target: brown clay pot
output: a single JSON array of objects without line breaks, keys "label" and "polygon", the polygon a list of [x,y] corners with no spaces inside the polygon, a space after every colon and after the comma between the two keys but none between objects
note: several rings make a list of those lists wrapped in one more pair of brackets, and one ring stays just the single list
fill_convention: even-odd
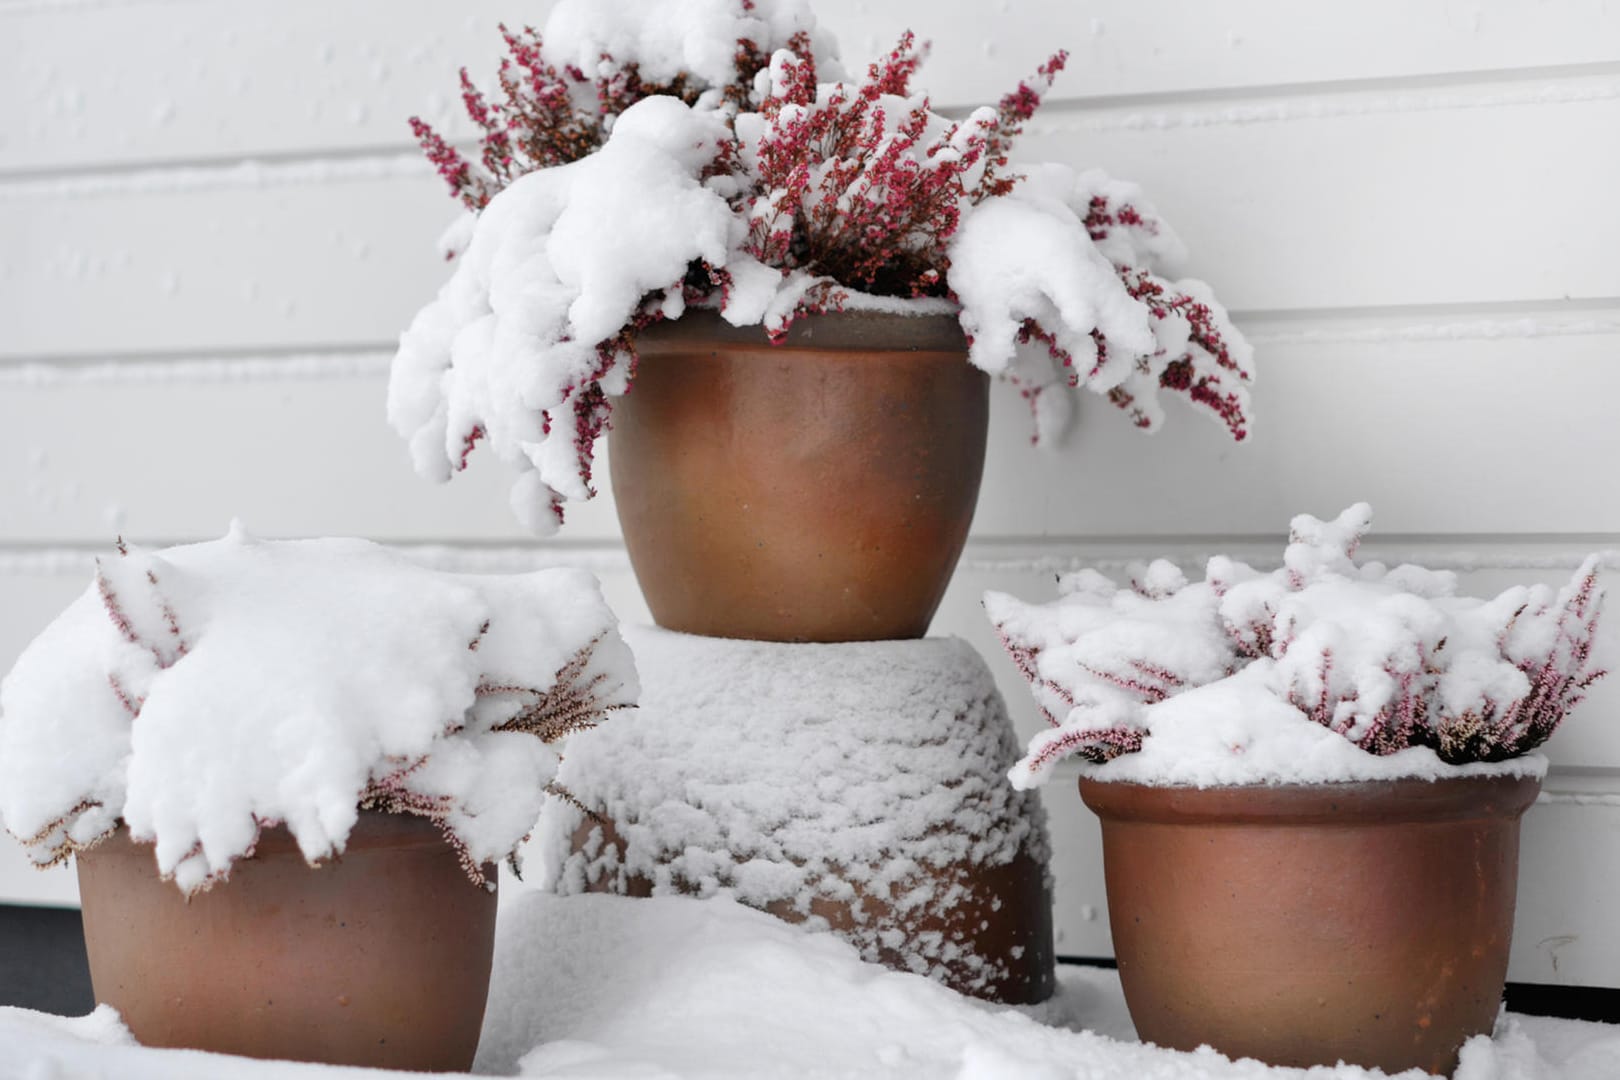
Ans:
[{"label": "brown clay pot", "polygon": [[456,855],[432,823],[420,818],[364,812],[351,834],[343,857],[309,868],[285,827],[264,830],[253,857],[237,861],[228,880],[188,900],[174,884],[159,879],[151,846],[134,843],[124,829],[77,857],[86,942],[96,1000],[115,1007],[143,1045],[190,1048],[257,1057],[401,1069],[466,1071],[472,1064],[479,1038],[493,953],[497,895],[470,882]]},{"label": "brown clay pot", "polygon": [[962,551],[977,500],[988,421],[988,377],[967,362],[965,339],[952,317],[915,318],[859,313],[806,317],[795,322],[784,345],[771,346],[760,327],[732,328],[713,312],[695,312],[642,333],[634,386],[615,406],[609,450],[614,497],[632,565],[658,625],[701,635],[776,641],[849,641],[923,637]]},{"label": "brown clay pot", "polygon": [[1394,1072],[1415,1067],[1450,1076],[1467,1037],[1492,1031],[1501,1001],[1516,899],[1519,821],[1540,787],[1534,777],[1190,789],[1080,780],[1081,795],[1101,819],[1110,921],[1127,1005],[1142,1039],[1186,1051],[1206,1042],[1227,1055],[1294,1067],[1347,1062]]}]

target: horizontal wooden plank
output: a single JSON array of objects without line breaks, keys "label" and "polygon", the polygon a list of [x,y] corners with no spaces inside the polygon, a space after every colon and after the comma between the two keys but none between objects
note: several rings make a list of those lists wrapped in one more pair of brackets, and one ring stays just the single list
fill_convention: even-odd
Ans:
[{"label": "horizontal wooden plank", "polygon": [[[1508,978],[1516,981],[1567,986],[1620,987],[1620,936],[1615,933],[1613,902],[1615,868],[1620,865],[1620,795],[1612,777],[1605,777],[1598,786],[1605,793],[1596,800],[1578,801],[1564,799],[1530,808],[1522,827],[1517,911]],[[1565,785],[1554,776],[1545,787],[1556,794]]]},{"label": "horizontal wooden plank", "polygon": [[54,169],[146,161],[245,156],[411,144],[407,118],[419,114],[438,124],[460,114],[457,72],[461,66],[492,74],[501,49],[497,24],[542,20],[550,1],[467,0],[452,7],[420,1],[356,0],[336,5],[313,0],[253,0],[243,3],[134,4],[111,7],[44,9],[8,16],[0,33],[0,97],[17,104],[0,122],[0,169]]},{"label": "horizontal wooden plank", "polygon": [[[1214,283],[1225,304],[1236,310],[1278,312],[1416,305],[1502,304],[1620,297],[1620,266],[1600,245],[1569,242],[1589,229],[1591,209],[1620,187],[1620,144],[1590,139],[1591,131],[1620,129],[1620,97],[1552,105],[1512,104],[1464,110],[1348,115],[1218,128],[1195,124],[1160,129],[1119,126],[1088,130],[1079,115],[1049,126],[1029,141],[1028,156],[1096,165],[1140,181],[1192,248],[1191,272]],[[391,158],[361,167],[352,162],[216,171],[220,186],[199,185],[195,170],[147,179],[125,192],[74,193],[83,180],[0,186],[0,357],[365,345],[392,340],[448,274],[433,243],[455,211],[431,174],[398,175]],[[1533,227],[1512,208],[1536,206]],[[1558,198],[1548,198],[1547,177],[1558,176]]]},{"label": "horizontal wooden plank", "polygon": [[[1603,265],[1566,240],[1589,227],[1590,214],[1620,182],[1620,143],[1593,144],[1590,124],[1620,125],[1620,80],[1601,80],[1603,96],[1541,104],[1510,98],[1482,98],[1475,107],[1357,111],[1352,100],[1296,102],[1267,120],[1268,102],[1249,102],[1208,113],[1146,112],[1128,107],[1050,118],[1021,145],[1026,159],[1066,161],[1136,180],[1189,246],[1192,273],[1213,283],[1224,303],[1235,309],[1271,311],[1412,304],[1457,304],[1620,296],[1620,267]],[[1535,225],[1517,225],[1512,207],[1537,206]],[[1549,198],[1554,175],[1560,195]]]},{"label": "horizontal wooden plank", "polygon": [[[230,4],[33,5],[8,12],[0,42],[0,99],[19,104],[0,118],[0,170],[62,169],[122,163],[396,147],[409,143],[404,118],[417,113],[442,122],[456,114],[455,71],[462,63],[486,75],[494,69],[498,21],[543,23],[549,0],[468,0],[450,9],[424,0],[351,0],[339,6],[315,0],[243,0]],[[1078,6],[1007,0],[990,8],[960,0],[926,4],[916,0],[820,0],[815,9],[855,66],[888,49],[905,27],[934,42],[933,58],[921,81],[945,106],[993,102],[1058,46],[1074,56],[1053,96],[1071,100],[1144,95],[1192,95],[1276,85],[1369,80],[1418,80],[1615,62],[1620,15],[1601,0],[1463,8],[1378,0],[1340,9],[1255,0],[1209,5],[1109,0]]]},{"label": "horizontal wooden plank", "polygon": [[[1008,386],[993,387],[990,446],[975,535],[1016,538],[1277,534],[1299,510],[1327,513],[1365,498],[1377,508],[1381,534],[1620,534],[1620,504],[1587,485],[1591,467],[1620,458],[1620,428],[1612,423],[1612,402],[1620,398],[1620,367],[1612,363],[1617,334],[1534,337],[1284,341],[1262,347],[1251,439],[1232,445],[1220,427],[1173,400],[1164,431],[1143,436],[1102,399],[1082,395],[1078,426],[1056,450],[1034,448],[1024,404]],[[508,512],[503,469],[485,453],[447,485],[428,484],[411,472],[404,447],[383,420],[383,375],[261,381],[13,382],[0,395],[0,540],[19,542],[103,541],[119,530],[143,537],[216,536],[234,514],[269,534],[354,533],[397,540],[514,539],[522,535]],[[607,496],[572,509],[562,537],[578,542],[616,536],[614,512]]]}]

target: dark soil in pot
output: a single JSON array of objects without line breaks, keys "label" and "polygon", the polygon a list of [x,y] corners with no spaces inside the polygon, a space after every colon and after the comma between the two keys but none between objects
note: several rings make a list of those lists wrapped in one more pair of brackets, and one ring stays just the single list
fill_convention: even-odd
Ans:
[{"label": "dark soil in pot", "polygon": [[253,857],[237,861],[228,880],[188,900],[173,883],[160,880],[151,846],[134,843],[124,829],[77,857],[85,933],[96,1000],[116,1008],[143,1045],[192,1048],[258,1057],[404,1069],[465,1071],[473,1061],[482,1022],[494,944],[496,893],[470,882],[455,852],[427,819],[363,811],[342,857],[312,869],[285,827],[264,830]]},{"label": "dark soil in pot", "polygon": [[1520,818],[1540,789],[1535,778],[1471,778],[1195,789],[1080,780],[1081,796],[1101,818],[1111,927],[1127,1003],[1142,1039],[1186,1051],[1206,1042],[1227,1055],[1297,1067],[1345,1061],[1395,1072],[1415,1066],[1449,1076],[1467,1037],[1492,1031],[1500,1007],[1515,907]]},{"label": "dark soil in pot", "polygon": [[988,423],[988,376],[967,363],[965,338],[951,316],[919,318],[856,313],[807,317],[795,322],[784,345],[770,346],[761,327],[732,328],[712,312],[692,312],[675,322],[649,328],[639,338],[640,361],[632,390],[615,404],[609,452],[615,501],[633,566],[655,620],[665,628],[705,635],[775,641],[878,640],[923,637],[961,554],[976,504]]}]

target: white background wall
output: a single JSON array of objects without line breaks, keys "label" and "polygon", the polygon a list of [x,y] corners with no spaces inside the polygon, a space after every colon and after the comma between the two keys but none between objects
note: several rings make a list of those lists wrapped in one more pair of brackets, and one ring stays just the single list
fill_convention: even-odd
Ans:
[{"label": "white background wall", "polygon": [[[1288,2],[824,0],[817,7],[851,59],[865,62],[911,25],[936,45],[923,79],[941,106],[992,101],[1061,44],[1074,58],[1024,146],[1025,156],[1100,167],[1142,183],[1260,350],[1253,442],[1233,448],[1215,425],[1176,407],[1163,434],[1143,438],[1101,401],[1086,401],[1077,433],[1058,454],[1032,450],[1017,395],[998,386],[987,476],[972,541],[934,631],[964,635],[990,656],[1021,725],[1033,729],[1033,710],[976,606],[986,586],[1044,598],[1054,569],[1164,552],[1195,558],[1215,550],[1274,560],[1291,514],[1372,501],[1380,530],[1368,554],[1459,568],[1473,589],[1565,577],[1587,550],[1620,548],[1620,203],[1620,5],[1594,0]],[[446,274],[432,243],[455,209],[413,150],[404,119],[415,112],[450,127],[457,65],[492,72],[499,21],[542,23],[544,0],[0,0],[0,668],[86,584],[90,558],[119,533],[149,545],[218,536],[236,514],[262,535],[354,534],[423,547],[446,565],[503,568],[572,561],[598,570],[623,617],[645,618],[607,500],[574,513],[559,542],[534,544],[507,515],[504,476],[486,459],[443,489],[418,481],[381,414],[391,341]],[[1620,987],[1620,933],[1611,912],[1620,877],[1620,676],[1603,685],[1552,744],[1549,795],[1527,818],[1513,979]],[[1060,952],[1109,954],[1094,822],[1065,777],[1047,790],[1058,839]],[[13,849],[0,849],[0,898],[72,903],[72,872],[28,873]],[[1620,612],[1603,643],[1609,666],[1620,670]]]}]

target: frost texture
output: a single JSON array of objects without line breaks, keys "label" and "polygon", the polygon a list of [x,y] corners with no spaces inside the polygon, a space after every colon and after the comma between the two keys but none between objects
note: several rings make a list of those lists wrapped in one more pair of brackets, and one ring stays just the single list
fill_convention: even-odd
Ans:
[{"label": "frost texture", "polygon": [[463,72],[463,101],[482,134],[480,160],[470,162],[421,121],[412,121],[425,152],[470,214],[446,236],[444,248],[457,262],[451,280],[404,334],[389,385],[389,417],[425,477],[447,480],[482,439],[521,473],[511,495],[518,518],[539,535],[556,531],[566,502],[590,498],[594,444],[633,377],[636,332],[695,306],[717,309],[734,326],[759,325],[776,341],[798,316],[854,309],[959,316],[973,364],[1014,381],[1031,404],[1038,441],[1061,433],[1071,408],[1065,385],[1101,393],[1145,430],[1162,424],[1161,390],[1181,394],[1241,440],[1248,435],[1252,352],[1204,283],[1163,277],[1184,255],[1180,242],[1133,185],[1052,164],[1014,172],[1008,151],[1066,61],[1060,52],[998,103],[957,121],[934,112],[909,82],[926,55],[910,34],[856,80],[846,79],[807,6],[796,0],[685,0],[669,3],[561,0],[542,33],[510,33],[496,100],[487,98]]},{"label": "frost texture", "polygon": [[42,865],[99,841],[123,820],[136,840],[154,842],[159,871],[189,893],[226,877],[234,860],[251,853],[262,826],[285,823],[310,863],[341,854],[361,805],[425,816],[437,822],[477,881],[483,864],[512,854],[537,819],[558,759],[549,743],[634,700],[634,665],[592,575],[577,570],[548,570],[509,578],[450,575],[423,569],[376,545],[356,540],[259,542],[236,528],[223,540],[153,552],[125,548],[100,562],[96,582],[27,648],[0,688],[0,819]]},{"label": "frost texture", "polygon": [[[564,894],[597,891],[711,895],[727,889],[740,901],[795,920],[826,918],[867,957],[968,985],[986,986],[1008,976],[1007,957],[976,954],[971,931],[1000,901],[965,879],[966,869],[1005,865],[1021,855],[1046,863],[1045,818],[1033,793],[1014,792],[1000,778],[1018,754],[1005,707],[981,658],[961,640],[784,645],[702,638],[639,627],[627,630],[645,685],[640,708],[571,742],[557,785],[572,797],[548,804],[536,835],[549,880]],[[616,830],[621,843],[608,843],[586,810]],[[923,919],[949,927],[945,934],[917,929]]]},{"label": "frost texture", "polygon": [[1455,574],[1410,566],[1358,565],[1352,558],[1371,521],[1371,508],[1359,503],[1328,523],[1303,514],[1294,521],[1282,568],[1267,575],[1225,557],[1210,559],[1203,582],[1189,583],[1177,567],[1162,560],[1140,569],[1126,589],[1093,570],[1061,578],[1059,600],[1036,606],[999,593],[986,594],[985,607],[1052,729],[1036,737],[1011,776],[1019,787],[1042,783],[1054,763],[1074,753],[1097,765],[1094,777],[1168,784],[1310,782],[1486,771],[1534,772],[1546,767],[1541,758],[1515,762],[1543,742],[1601,673],[1591,663],[1602,594],[1593,557],[1561,591],[1520,585],[1491,600],[1457,597]]}]

